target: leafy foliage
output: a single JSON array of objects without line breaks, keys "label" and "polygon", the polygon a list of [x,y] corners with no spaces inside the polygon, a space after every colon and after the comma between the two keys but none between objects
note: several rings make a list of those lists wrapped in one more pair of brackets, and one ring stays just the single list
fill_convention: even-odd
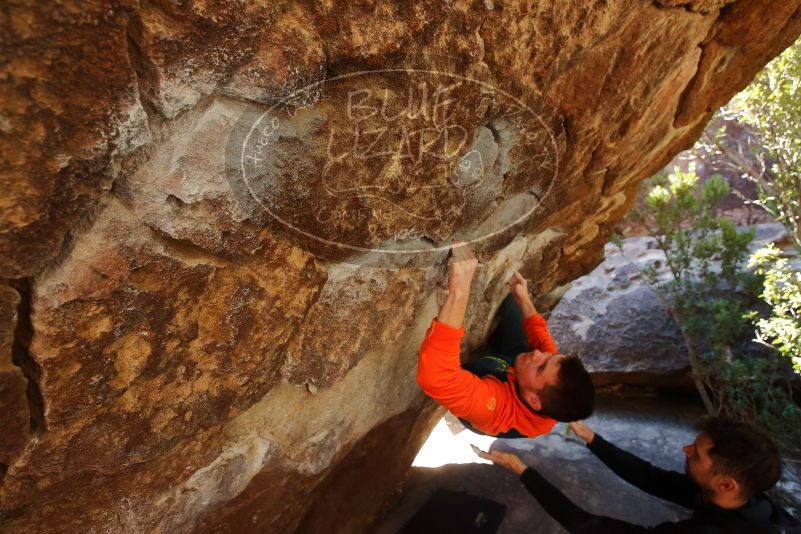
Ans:
[{"label": "leafy foliage", "polygon": [[[693,169],[687,172],[675,169],[673,173],[652,188],[644,199],[648,210],[640,216],[666,257],[670,277],[666,278],[650,267],[643,270],[647,283],[654,289],[681,332],[686,344],[696,386],[708,411],[712,413],[725,413],[736,418],[755,421],[770,429],[787,444],[801,438],[801,409],[793,402],[792,393],[782,379],[783,360],[769,354],[759,354],[759,346],[748,341],[754,335],[748,319],[755,315],[748,312],[750,295],[756,294],[759,280],[743,268],[748,256],[748,245],[754,237],[753,231],[738,231],[730,221],[718,215],[716,207],[730,189],[722,177],[714,176],[701,185]],[[797,278],[782,275],[779,292],[765,289],[765,298],[772,304],[782,302],[776,317],[764,321],[766,336],[783,347],[801,341],[797,330],[788,340],[783,329],[788,314],[797,316],[799,302],[788,280],[795,282]],[[775,258],[765,255],[765,261],[775,265]]]},{"label": "leafy foliage", "polygon": [[[675,310],[671,313],[681,328],[690,349],[696,383],[710,411],[722,411],[741,418],[758,421],[798,447],[801,442],[801,412],[793,400],[792,385],[801,373],[801,276],[775,246],[758,251],[748,262],[758,277],[751,280],[735,275],[745,252],[734,228],[723,221],[713,233],[721,241],[706,241],[710,229],[719,223],[698,214],[711,206],[704,203],[720,196],[719,185],[706,185],[695,192],[696,199],[687,198],[693,179],[680,173],[667,179],[661,174],[650,180],[662,186],[651,189],[646,204],[648,213],[631,216],[638,222],[651,221],[652,231],[664,236],[659,243],[668,256],[676,281],[670,285],[662,284],[655,288],[666,296]],[[785,226],[795,248],[801,254],[801,39],[768,64],[748,87],[717,113],[693,150],[694,157],[727,174],[736,174],[756,184],[757,198],[753,200],[734,190],[748,206],[757,205]],[[767,311],[743,313],[746,294],[759,295]],[[711,257],[721,258],[720,270],[708,273],[704,263]],[[787,372],[791,362],[796,378]],[[752,336],[757,343],[746,342]]]},{"label": "leafy foliage", "polygon": [[767,65],[748,86],[717,114],[720,120],[711,122],[718,125],[733,121],[746,126],[750,139],[744,143],[732,141],[725,126],[707,130],[695,150],[707,155],[719,156],[742,175],[756,184],[759,198],[753,202],[760,206],[786,227],[797,248],[801,249],[801,39]]},{"label": "leafy foliage", "polygon": [[801,373],[801,272],[795,271],[790,267],[786,258],[781,257],[781,250],[771,245],[762,249],[752,256],[749,264],[756,267],[756,273],[764,276],[764,287],[760,296],[771,308],[770,317],[756,319],[757,335],[761,341],[770,343],[782,355],[791,361],[796,373]]},{"label": "leafy foliage", "polygon": [[[798,252],[801,253],[801,39],[768,64],[748,87],[736,96],[718,115],[747,126],[748,140],[744,143],[733,141],[726,127],[708,130],[696,146],[695,151],[704,158],[715,157],[757,184],[758,198],[755,202],[785,226]],[[796,373],[801,374],[801,322],[799,306],[801,295],[799,276],[774,247],[759,251],[750,262],[764,278],[764,287],[760,296],[773,309],[768,317],[751,316],[757,329],[757,339],[772,346],[792,363]],[[725,124],[718,119],[717,124]]]}]

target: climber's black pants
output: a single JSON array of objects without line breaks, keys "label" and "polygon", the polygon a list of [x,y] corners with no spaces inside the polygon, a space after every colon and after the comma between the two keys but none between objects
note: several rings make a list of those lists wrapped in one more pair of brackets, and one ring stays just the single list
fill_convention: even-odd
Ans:
[{"label": "climber's black pants", "polygon": [[[517,355],[531,351],[522,324],[524,318],[521,310],[510,293],[504,300],[499,309],[499,323],[489,338],[488,344],[491,355],[482,357],[466,363],[461,367],[480,377],[491,375],[503,382],[507,382],[506,373],[509,367],[514,365]],[[498,435],[499,438],[517,438],[525,437],[513,428],[509,431]],[[485,434],[474,428],[467,420],[460,418],[465,427],[479,434]]]},{"label": "climber's black pants", "polygon": [[518,354],[531,351],[522,325],[524,318],[522,311],[510,293],[502,303],[498,311],[499,322],[496,328],[490,336],[488,343],[492,354],[499,356],[513,366]]}]

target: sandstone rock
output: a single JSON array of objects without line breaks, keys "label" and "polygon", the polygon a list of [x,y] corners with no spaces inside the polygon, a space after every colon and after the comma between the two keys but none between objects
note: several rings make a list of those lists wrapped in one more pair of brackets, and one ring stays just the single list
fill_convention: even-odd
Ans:
[{"label": "sandstone rock", "polygon": [[91,6],[68,3],[58,8],[37,3],[12,2],[4,15],[1,48],[0,149],[2,185],[0,231],[0,276],[10,278],[28,276],[38,272],[60,249],[65,235],[95,203],[101,192],[109,188],[113,179],[112,160],[125,155],[150,139],[145,113],[140,103],[135,73],[131,67],[126,39],[127,7],[100,2]]},{"label": "sandstone rock", "polygon": [[[21,292],[2,300],[25,316],[2,321],[2,332],[17,331],[18,372],[0,352],[3,392],[15,407],[0,461],[6,464],[0,495],[3,529],[44,532],[67,530],[101,532],[223,530],[228,525],[273,531],[337,529],[332,510],[347,510],[354,531],[373,518],[433,419],[414,381],[418,344],[437,309],[448,241],[472,239],[483,264],[467,321],[466,350],[481,343],[504,292],[499,286],[512,269],[521,269],[538,295],[560,287],[594,267],[613,221],[627,211],[637,184],[695,139],[715,106],[727,99],[801,31],[800,0],[774,5],[764,0],[664,2],[513,3],[499,2],[244,3],[231,0],[183,4],[159,1],[39,4],[13,1],[5,11],[1,41],[0,158],[3,164],[0,228],[0,276]],[[368,503],[362,509],[333,487],[356,488]],[[29,426],[19,401],[24,379]]]},{"label": "sandstone rock", "polygon": [[[94,232],[77,241],[70,257],[74,258],[35,288],[33,324],[39,327],[30,346],[30,355],[43,371],[37,387],[46,401],[44,417],[48,432],[41,436],[26,459],[15,464],[7,475],[6,488],[18,487],[13,499],[23,499],[34,486],[40,497],[61,489],[58,485],[87,471],[114,472],[166,455],[211,427],[217,427],[261,398],[278,381],[282,352],[325,279],[310,257],[296,254],[275,241],[268,250],[272,257],[261,257],[261,272],[220,259],[191,253],[130,223],[131,213],[119,203],[111,203],[96,222]],[[172,477],[169,470],[162,471],[163,484],[171,484],[187,473],[181,462],[174,462]],[[268,316],[277,323],[266,329],[261,321]],[[61,466],[55,475],[53,465]]]},{"label": "sandstone rock", "polygon": [[434,288],[422,270],[403,270],[393,273],[384,269],[362,268],[346,264],[328,271],[328,280],[292,342],[287,348],[283,372],[291,384],[310,384],[315,388],[330,386],[342,379],[353,366],[370,351],[393,345],[412,324],[414,311]]},{"label": "sandstone rock", "polygon": [[3,283],[0,287],[0,404],[3,408],[0,412],[0,425],[4,430],[0,436],[0,481],[4,476],[9,464],[15,459],[29,438],[30,417],[26,393],[27,381],[20,368],[14,365],[12,358],[12,347],[17,319],[17,307],[20,301],[20,297],[16,291]]}]

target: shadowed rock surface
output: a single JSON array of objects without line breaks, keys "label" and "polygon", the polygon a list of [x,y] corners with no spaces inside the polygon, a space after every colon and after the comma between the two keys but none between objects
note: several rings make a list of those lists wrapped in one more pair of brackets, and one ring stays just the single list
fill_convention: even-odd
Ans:
[{"label": "shadowed rock surface", "polygon": [[[374,518],[435,418],[414,381],[418,344],[437,308],[447,243],[450,238],[474,240],[482,263],[467,321],[466,350],[485,340],[508,273],[520,268],[541,296],[594,267],[612,225],[633,202],[636,185],[693,142],[713,112],[801,32],[800,0],[552,2],[212,2],[155,2],[6,2],[0,24],[0,184],[0,392],[3,408],[0,448],[0,511],[3,530],[109,532],[272,531],[356,529]],[[357,488],[371,497],[349,512],[347,528],[331,511],[350,502],[350,495],[331,488]],[[379,457],[392,464],[374,477]]]}]

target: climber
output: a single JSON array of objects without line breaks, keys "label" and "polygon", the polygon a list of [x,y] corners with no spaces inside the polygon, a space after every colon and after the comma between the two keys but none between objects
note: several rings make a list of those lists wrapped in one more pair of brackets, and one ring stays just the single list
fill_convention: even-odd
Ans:
[{"label": "climber", "polygon": [[582,422],[569,423],[570,428],[587,443],[589,450],[624,480],[650,494],[692,510],[692,517],[678,522],[666,522],[653,527],[645,527],[604,516],[592,515],[576,505],[531,467],[526,467],[515,454],[498,451],[477,451],[480,456],[506,468],[520,476],[522,482],[543,508],[569,532],[615,533],[656,532],[751,533],[776,532],[799,532],[800,523],[765,494],[779,479],[781,467],[779,450],[769,436],[753,425],[718,417],[701,420],[698,425],[699,433],[691,444],[684,446],[685,473],[663,470],[607,442]]},{"label": "climber", "polygon": [[559,354],[543,319],[538,313],[528,293],[526,280],[516,272],[506,285],[510,292],[500,309],[500,324],[489,340],[498,357],[486,357],[460,368],[460,341],[465,332],[463,326],[471,284],[478,262],[467,246],[455,243],[449,263],[448,295],[437,316],[433,319],[420,348],[417,381],[426,393],[447,408],[471,430],[488,435],[502,437],[533,437],[549,432],[557,421],[572,421],[588,417],[593,409],[595,391],[589,375],[577,357]]}]

